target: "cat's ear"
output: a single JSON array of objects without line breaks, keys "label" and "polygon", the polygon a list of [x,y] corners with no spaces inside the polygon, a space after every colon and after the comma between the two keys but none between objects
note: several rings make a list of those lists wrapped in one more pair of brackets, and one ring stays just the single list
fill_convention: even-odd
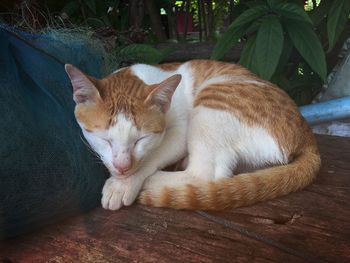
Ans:
[{"label": "cat's ear", "polygon": [[81,71],[72,65],[70,64],[65,64],[65,70],[67,73],[71,81],[73,88],[73,98],[76,103],[96,102],[100,97],[100,95],[96,87],[93,82],[97,81],[95,80],[91,77],[86,75]]},{"label": "cat's ear", "polygon": [[174,93],[182,78],[180,74],[177,74],[170,77],[159,84],[154,89],[148,96],[146,100],[146,101],[150,101],[150,102],[159,106],[162,111],[162,112],[166,113],[170,107],[171,100]]}]

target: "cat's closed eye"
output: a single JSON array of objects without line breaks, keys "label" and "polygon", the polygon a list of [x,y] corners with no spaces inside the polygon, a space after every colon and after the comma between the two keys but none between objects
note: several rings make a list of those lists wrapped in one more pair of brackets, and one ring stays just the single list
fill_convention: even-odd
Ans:
[{"label": "cat's closed eye", "polygon": [[109,144],[109,146],[113,147],[112,146],[112,144],[110,140],[105,138],[101,138],[101,139]]},{"label": "cat's closed eye", "polygon": [[136,146],[136,144],[149,137],[151,136],[149,135],[145,135],[141,137],[135,141],[134,145]]}]

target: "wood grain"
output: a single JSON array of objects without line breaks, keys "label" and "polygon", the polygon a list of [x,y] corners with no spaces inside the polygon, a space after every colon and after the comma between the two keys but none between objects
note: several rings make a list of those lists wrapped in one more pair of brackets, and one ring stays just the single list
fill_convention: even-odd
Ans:
[{"label": "wood grain", "polygon": [[285,247],[292,248],[296,251],[316,260],[328,262],[350,262],[350,140],[344,138],[323,136],[318,138],[318,142],[321,151],[323,164],[321,172],[315,183],[301,192],[296,193],[277,199],[250,207],[237,209],[218,213],[211,213],[211,215],[233,222],[247,230],[258,234],[269,240],[272,240]]},{"label": "wood grain", "polygon": [[214,213],[192,212],[150,208],[136,205],[114,212],[107,211],[100,208],[62,222],[23,236],[3,241],[0,245],[0,262],[168,262],[350,262],[350,139],[336,137],[318,136],[323,162],[323,167],[320,175],[314,184],[301,192],[250,207]]}]

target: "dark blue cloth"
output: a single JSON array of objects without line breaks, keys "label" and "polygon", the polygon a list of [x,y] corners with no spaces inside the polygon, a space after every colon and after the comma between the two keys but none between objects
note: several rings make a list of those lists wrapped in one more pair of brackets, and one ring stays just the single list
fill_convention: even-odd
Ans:
[{"label": "dark blue cloth", "polygon": [[64,70],[64,63],[72,63],[89,73],[98,77],[101,73],[104,61],[104,57],[87,44],[78,41],[72,42],[59,39],[58,35],[51,34],[39,35],[34,35],[10,29],[4,25],[0,25],[0,238],[17,235],[60,220],[68,216],[88,210],[100,204],[101,190],[108,173],[96,156],[89,150],[81,138],[80,130],[74,118],[74,103],[72,99],[72,88]]}]

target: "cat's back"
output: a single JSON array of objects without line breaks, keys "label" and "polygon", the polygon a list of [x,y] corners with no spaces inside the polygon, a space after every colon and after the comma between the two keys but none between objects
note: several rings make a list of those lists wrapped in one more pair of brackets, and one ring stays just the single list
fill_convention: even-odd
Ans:
[{"label": "cat's back", "polygon": [[[230,112],[242,122],[251,126],[258,126],[266,129],[279,141],[286,141],[291,148],[297,148],[304,144],[300,138],[303,137],[308,141],[312,136],[310,130],[306,122],[300,113],[297,106],[291,98],[281,89],[269,82],[261,79],[248,70],[236,64],[227,63],[207,60],[195,60],[189,62],[190,67],[193,75],[193,87],[195,96],[193,103],[194,108],[202,106],[203,107]],[[288,149],[288,152],[294,152],[295,149]]]},{"label": "cat's back", "polygon": [[210,108],[232,112],[241,119],[250,124],[256,124],[273,127],[275,123],[279,123],[279,126],[291,128],[296,128],[301,126],[305,126],[305,122],[300,114],[296,105],[286,92],[268,81],[261,79],[249,70],[237,64],[223,62],[211,60],[193,60],[183,63],[167,63],[151,67],[154,74],[158,74],[158,78],[164,78],[174,74],[181,74],[185,83],[186,89],[191,90],[193,95],[193,107],[204,106]]},{"label": "cat's back", "polygon": [[253,115],[261,115],[258,119],[262,119],[270,114],[274,112],[285,113],[289,115],[298,113],[297,107],[291,98],[281,89],[269,82],[261,79],[247,69],[241,66],[236,64],[210,60],[193,60],[183,63],[167,63],[154,66],[153,65],[137,64],[130,67],[131,71],[147,85],[158,83],[175,74],[182,74],[181,86],[185,86],[185,90],[190,90],[193,96],[193,107],[201,105],[212,108],[231,111],[240,111],[243,115],[243,108],[248,120],[255,121]]},{"label": "cat's back", "polygon": [[259,112],[263,115],[265,112],[262,108],[270,110],[274,108],[277,111],[281,111],[280,107],[289,108],[292,112],[297,111],[297,107],[291,98],[284,91],[268,81],[261,79],[247,69],[239,65],[235,64],[209,60],[193,60],[186,63],[191,72],[193,93],[195,94],[194,102],[194,106],[203,105],[224,110],[241,110],[244,108]]}]

